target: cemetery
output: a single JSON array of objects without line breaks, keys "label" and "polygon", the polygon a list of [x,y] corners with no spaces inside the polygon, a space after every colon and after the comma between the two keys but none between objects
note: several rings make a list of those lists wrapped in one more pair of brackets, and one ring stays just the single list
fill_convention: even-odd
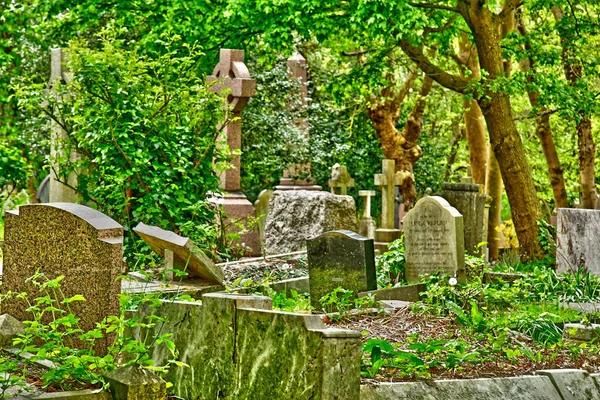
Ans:
[{"label": "cemetery", "polygon": [[138,400],[263,399],[384,400],[400,399],[533,400],[600,399],[600,208],[595,171],[600,102],[597,92],[600,6],[592,2],[544,4],[503,1],[313,3],[297,2],[175,2],[167,0],[105,3],[84,0],[79,4],[0,3],[4,52],[0,62],[0,399]]}]

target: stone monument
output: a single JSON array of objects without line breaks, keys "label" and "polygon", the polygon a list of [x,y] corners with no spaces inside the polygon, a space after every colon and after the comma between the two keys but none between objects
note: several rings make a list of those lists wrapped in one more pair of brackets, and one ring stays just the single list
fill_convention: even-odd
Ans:
[{"label": "stone monument", "polygon": [[[100,212],[85,206],[69,203],[48,203],[21,206],[16,210],[6,212],[5,221],[4,266],[2,292],[27,292],[31,300],[40,294],[32,283],[26,280],[39,271],[51,280],[63,275],[61,290],[67,298],[78,294],[84,297],[85,301],[77,301],[70,304],[75,316],[81,318],[80,327],[87,331],[109,316],[118,316],[120,312],[119,297],[122,283],[116,279],[125,273],[122,254],[123,228],[115,221]],[[8,313],[20,320],[30,320],[32,316],[26,310],[28,306],[23,299],[9,298],[2,303],[2,312]],[[105,352],[110,343],[110,338],[101,338],[97,343],[97,351]],[[86,346],[81,341],[79,345]]]},{"label": "stone monument", "polygon": [[347,230],[338,230],[324,233],[307,241],[307,252],[309,269],[310,291],[311,305],[317,309],[322,309],[319,301],[321,297],[339,287],[353,291],[355,296],[360,292],[377,289],[374,253],[374,244],[373,240]]},{"label": "stone monument", "polygon": [[355,183],[354,179],[350,176],[347,170],[346,166],[342,165],[336,163],[332,168],[331,177],[328,182],[330,189],[332,194],[335,194],[335,189],[339,189],[341,195],[347,195],[347,191],[348,187],[354,187]]},{"label": "stone monument", "polygon": [[358,193],[359,196],[364,198],[364,208],[363,215],[359,222],[359,231],[360,235],[367,237],[371,239],[375,239],[376,224],[374,220],[371,215],[371,197],[376,195],[376,191],[366,190],[360,190]]},{"label": "stone monument", "polygon": [[489,208],[488,196],[484,193],[484,188],[482,184],[464,183],[443,183],[440,196],[447,200],[449,204],[458,210],[463,215],[465,249],[470,254],[478,256],[485,255],[485,250],[488,246],[477,247],[481,242],[487,242],[487,231]]},{"label": "stone monument", "polygon": [[598,246],[598,240],[600,237],[600,211],[588,209],[571,209],[559,208],[557,214],[557,245],[556,252],[557,272],[575,272],[580,269],[585,269],[592,274],[600,277],[600,246]]},{"label": "stone monument", "polygon": [[354,231],[358,231],[358,224],[354,199],[350,196],[341,196],[321,191],[275,191],[271,197],[265,230],[265,253],[271,255],[304,250],[307,240],[328,231],[344,229]]},{"label": "stone monument", "polygon": [[[219,62],[213,71],[213,75],[206,78],[209,83],[214,83],[210,90],[227,96],[226,106],[228,115],[228,119],[233,121],[224,127],[222,139],[232,151],[239,151],[241,147],[242,123],[242,111],[248,101],[256,93],[256,81],[250,78],[250,74],[244,62],[244,50],[221,49]],[[233,168],[229,168],[221,174],[219,187],[226,193],[221,197],[215,197],[211,201],[221,206],[227,220],[247,221],[249,217],[254,216],[254,208],[240,189],[240,154],[233,156],[232,162]],[[238,243],[244,243],[251,248],[254,255],[260,255],[260,244],[257,229],[252,229],[247,233],[239,238]],[[230,224],[221,220],[220,223]]]},{"label": "stone monument", "polygon": [[382,174],[375,174],[374,181],[376,186],[379,186],[382,193],[382,207],[380,228],[376,229],[375,236],[375,249],[381,253],[387,251],[388,244],[401,237],[401,231],[395,228],[395,215],[394,206],[395,202],[394,195],[394,187],[402,184],[405,177],[401,172],[395,172],[395,161],[391,159],[384,159],[382,162]]},{"label": "stone monument", "polygon": [[418,282],[419,275],[425,275],[440,271],[449,275],[455,275],[459,282],[466,282],[464,255],[463,216],[444,199],[438,196],[427,196],[419,200],[413,209],[406,214],[403,221],[406,268],[405,277],[408,282]]},{"label": "stone monument", "polygon": [[[320,191],[322,187],[315,184],[311,176],[311,167],[309,162],[300,164],[294,164],[285,169],[279,185],[274,188],[277,190],[313,190]],[[307,61],[298,51],[294,55],[287,60],[288,74],[291,79],[299,81],[300,85],[300,97],[301,107],[305,108],[307,104],[308,93],[307,80]],[[309,136],[309,127],[308,122],[304,119],[297,120],[297,126],[304,135],[307,140]],[[299,176],[305,177],[300,180]]]}]

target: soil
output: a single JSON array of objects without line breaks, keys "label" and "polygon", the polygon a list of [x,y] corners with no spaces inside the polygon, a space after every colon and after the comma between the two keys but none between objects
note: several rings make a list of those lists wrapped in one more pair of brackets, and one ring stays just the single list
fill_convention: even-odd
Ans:
[{"label": "soil", "polygon": [[308,267],[305,258],[274,258],[270,259],[266,259],[249,262],[245,262],[242,258],[239,263],[223,265],[221,267],[224,272],[226,285],[231,285],[240,278],[245,279],[251,279],[254,283],[259,284],[265,281],[271,282],[300,277],[308,276]]},{"label": "soil", "polygon": [[[486,335],[480,340],[474,335],[466,335],[463,328],[450,318],[437,318],[414,313],[410,308],[404,308],[395,311],[390,314],[367,314],[351,315],[339,321],[327,321],[331,326],[363,332],[363,341],[373,338],[384,339],[397,346],[398,350],[410,351],[408,335],[419,334],[419,342],[423,343],[429,340],[462,338],[476,349],[490,346]],[[510,360],[505,357],[495,357],[491,360],[473,364],[468,362],[462,363],[454,369],[434,368],[429,369],[432,379],[465,379],[516,376],[521,375],[533,375],[537,370],[548,369],[562,369],[573,368],[596,372],[600,371],[600,354],[591,354],[587,352],[582,352],[574,357],[572,350],[560,348],[545,348],[534,343],[529,336],[514,332],[512,339],[528,347],[532,348],[535,353],[541,351],[540,362],[535,362],[524,356],[514,358]],[[415,377],[403,376],[398,369],[387,368],[381,369],[375,379],[362,378],[362,383],[388,381],[414,381]]]}]

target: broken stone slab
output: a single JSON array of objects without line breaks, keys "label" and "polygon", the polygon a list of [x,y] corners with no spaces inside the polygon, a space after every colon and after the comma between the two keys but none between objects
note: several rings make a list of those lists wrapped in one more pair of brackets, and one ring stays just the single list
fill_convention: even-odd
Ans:
[{"label": "broken stone slab", "polygon": [[23,396],[24,399],[39,400],[51,400],[55,399],[66,400],[114,400],[110,393],[106,392],[101,389],[96,389],[92,390],[84,390],[74,391],[60,392],[46,393],[39,395],[31,397],[27,396]]},{"label": "broken stone slab", "polygon": [[111,392],[114,400],[145,400],[149,399],[162,400],[167,398],[166,389],[166,382],[152,371],[140,365],[133,364],[111,371],[105,374],[105,380],[109,383]]},{"label": "broken stone slab", "polygon": [[592,314],[599,313],[600,311],[600,303],[596,302],[592,302],[588,303],[562,303],[563,307],[567,308],[587,314]]},{"label": "broken stone slab", "polygon": [[361,385],[360,400],[420,399],[425,400],[457,399],[468,400],[563,400],[555,388],[550,378],[546,376],[523,376],[518,377],[454,380],[444,380],[429,382],[413,382],[381,383],[365,385]]},{"label": "broken stone slab", "polygon": [[217,266],[189,238],[178,235],[173,232],[165,230],[161,228],[140,223],[133,230],[157,253],[164,258],[166,249],[173,252],[173,267],[183,271],[184,270],[192,276],[200,278],[207,282],[222,285],[224,278],[224,272]]},{"label": "broken stone slab", "polygon": [[597,380],[586,371],[574,369],[559,369],[557,370],[544,370],[536,371],[537,375],[549,377],[551,381],[563,400],[583,400],[600,399],[600,391]]},{"label": "broken stone slab", "polygon": [[358,223],[354,199],[350,196],[342,196],[320,191],[295,190],[297,191],[275,191],[271,198],[265,229],[265,251],[267,255],[287,253],[305,249],[307,240],[328,231],[339,230],[345,230],[358,231]]},{"label": "broken stone slab", "polygon": [[394,309],[403,309],[408,307],[413,303],[408,301],[394,300],[381,300],[380,303],[383,308]]},{"label": "broken stone slab", "polygon": [[310,293],[310,285],[309,276],[294,278],[275,282],[269,285],[270,287],[278,293],[285,292],[288,296],[291,294],[291,290],[295,290],[299,294]]},{"label": "broken stone slab", "polygon": [[0,349],[7,347],[12,347],[12,343],[14,338],[15,338],[20,334],[25,334],[25,328],[22,322],[8,314],[0,315]]},{"label": "broken stone slab", "polygon": [[361,297],[372,295],[374,296],[375,300],[379,301],[386,300],[393,300],[411,302],[416,302],[422,299],[421,293],[425,292],[427,288],[425,284],[414,284],[410,285],[406,285],[397,287],[381,289],[359,293],[358,296]]},{"label": "broken stone slab", "polygon": [[594,341],[598,341],[598,338],[600,338],[600,324],[587,324],[568,323],[564,324],[563,331],[563,340],[569,341],[577,343],[581,343]]}]

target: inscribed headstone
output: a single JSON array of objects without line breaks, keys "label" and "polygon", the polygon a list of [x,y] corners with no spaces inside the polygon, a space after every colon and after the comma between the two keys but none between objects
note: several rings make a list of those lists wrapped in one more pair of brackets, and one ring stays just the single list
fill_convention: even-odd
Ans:
[{"label": "inscribed headstone", "polygon": [[[124,268],[122,252],[123,236],[123,228],[115,221],[100,212],[85,206],[69,203],[50,203],[46,204],[20,206],[18,210],[7,211],[5,217],[5,227],[3,292],[27,292],[32,300],[40,294],[32,283],[25,281],[39,271],[52,280],[62,275],[61,289],[65,296],[83,295],[86,301],[82,302],[74,302],[69,305],[76,316],[81,318],[80,325],[85,331],[94,328],[97,323],[110,316],[120,315],[119,298],[121,284],[116,278],[124,273]],[[28,307],[24,300],[12,298],[2,302],[2,310],[20,320],[30,320],[32,315],[25,311]],[[97,341],[97,350],[103,352],[109,344],[109,337]]]},{"label": "inscribed headstone", "polygon": [[211,261],[189,238],[178,235],[176,233],[159,228],[141,223],[132,229],[156,252],[162,257],[165,258],[165,250],[170,250],[173,254],[173,267],[186,272],[192,276],[201,278],[209,283],[222,284],[224,279],[224,274],[222,270]]},{"label": "inscribed headstone", "polygon": [[557,272],[575,272],[580,269],[585,269],[596,276],[600,276],[600,247],[597,242],[600,238],[600,211],[588,209],[569,209],[559,208],[557,214],[557,247],[556,252]]},{"label": "inscribed headstone", "polygon": [[321,297],[339,287],[353,291],[356,296],[360,292],[377,289],[375,269],[374,248],[373,240],[347,230],[327,232],[307,241],[307,251],[309,270],[311,304],[317,309],[322,309],[319,301]]},{"label": "inscribed headstone", "polygon": [[462,215],[443,198],[436,196],[429,196],[421,199],[417,202],[414,208],[407,213],[403,220],[405,248],[406,269],[405,274],[406,280],[410,282],[417,282],[420,275],[433,273],[437,271],[452,275],[456,274],[459,281],[464,282],[466,278],[464,260],[464,246],[463,223]]}]

